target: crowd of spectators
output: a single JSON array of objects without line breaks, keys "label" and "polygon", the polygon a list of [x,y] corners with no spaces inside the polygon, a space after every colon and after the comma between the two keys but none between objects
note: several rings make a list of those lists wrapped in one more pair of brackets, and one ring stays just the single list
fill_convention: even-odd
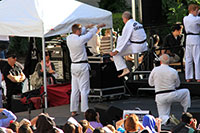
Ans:
[{"label": "crowd of spectators", "polygon": [[5,115],[5,118],[0,119],[0,133],[195,133],[199,131],[198,127],[197,126],[197,120],[193,117],[191,113],[187,112],[183,113],[180,120],[176,120],[179,122],[170,127],[172,128],[167,130],[165,129],[161,129],[161,123],[162,119],[156,118],[152,115],[148,114],[144,116],[142,121],[140,121],[138,116],[135,114],[129,114],[124,118],[115,122],[105,125],[101,124],[100,117],[99,113],[97,112],[93,109],[88,109],[84,114],[84,119],[79,121],[74,118],[76,117],[70,117],[63,126],[59,125],[59,126],[55,124],[54,118],[50,116],[46,113],[41,113],[35,117],[31,120],[29,120],[25,118],[20,121],[18,121],[17,117],[10,111],[6,110],[8,109],[0,108],[1,112]]}]

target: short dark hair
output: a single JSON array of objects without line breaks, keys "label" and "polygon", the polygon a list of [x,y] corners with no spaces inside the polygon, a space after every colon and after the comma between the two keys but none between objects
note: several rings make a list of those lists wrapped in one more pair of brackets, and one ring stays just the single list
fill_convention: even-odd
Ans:
[{"label": "short dark hair", "polygon": [[186,113],[183,113],[181,117],[182,121],[183,122],[189,124],[191,120],[193,117],[194,116],[190,113],[188,112],[184,112]]},{"label": "short dark hair", "polygon": [[174,24],[171,29],[174,33],[175,30],[179,30],[183,28],[184,27],[180,24]]},{"label": "short dark hair", "polygon": [[76,31],[81,29],[82,28],[81,24],[74,24],[72,27],[72,32],[75,33]]},{"label": "short dark hair", "polygon": [[93,109],[88,109],[85,113],[85,119],[88,121],[96,121],[96,118],[97,114],[95,110]]}]

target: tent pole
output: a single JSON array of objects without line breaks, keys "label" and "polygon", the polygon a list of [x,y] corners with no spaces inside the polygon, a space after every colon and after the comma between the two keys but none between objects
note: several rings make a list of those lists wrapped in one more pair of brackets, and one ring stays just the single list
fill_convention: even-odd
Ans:
[{"label": "tent pole", "polygon": [[43,59],[43,65],[44,63],[43,68],[43,73],[44,81],[43,79],[44,83],[44,86],[43,84],[44,88],[44,96],[45,102],[44,105],[45,103],[45,108],[44,113],[46,113],[47,105],[47,85],[46,80],[47,82],[46,78],[47,80],[46,75],[46,64],[45,51],[45,44],[44,35],[42,38],[42,45]]}]

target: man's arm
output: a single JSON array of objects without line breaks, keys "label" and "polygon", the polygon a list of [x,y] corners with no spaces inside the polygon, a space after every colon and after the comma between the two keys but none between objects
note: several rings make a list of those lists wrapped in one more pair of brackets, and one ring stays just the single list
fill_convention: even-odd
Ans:
[{"label": "man's arm", "polygon": [[82,40],[82,44],[84,44],[88,42],[93,36],[94,35],[95,35],[98,29],[106,26],[105,24],[98,24],[98,25],[89,30],[86,34],[80,36],[81,40]]},{"label": "man's arm", "polygon": [[178,87],[180,86],[180,81],[179,76],[177,70],[176,72],[176,81],[175,86]]},{"label": "man's arm", "polygon": [[150,74],[148,81],[149,85],[151,86],[155,86],[154,81],[154,68]]},{"label": "man's arm", "polygon": [[1,123],[0,121],[1,125],[0,126],[3,127],[8,127],[10,123],[11,120],[14,120],[14,122],[17,118],[12,112],[7,110],[8,109],[0,108],[0,112],[3,112],[7,118],[3,119],[0,119]]}]

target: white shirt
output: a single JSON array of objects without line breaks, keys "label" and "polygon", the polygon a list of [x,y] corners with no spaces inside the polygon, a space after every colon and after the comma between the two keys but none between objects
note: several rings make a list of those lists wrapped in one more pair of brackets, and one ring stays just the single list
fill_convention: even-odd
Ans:
[{"label": "white shirt", "polygon": [[87,42],[87,46],[90,46],[92,48],[89,48],[90,52],[94,54],[100,54],[100,49],[99,51],[100,43],[100,38],[98,34],[96,34],[91,38],[93,39],[91,39]]},{"label": "white shirt", "polygon": [[[95,28],[90,29],[86,34],[79,36],[75,34],[72,34],[67,37],[67,45],[69,49],[70,53],[70,55],[72,62],[75,62],[84,61],[88,59],[87,56],[86,50],[85,48],[85,44],[91,39],[93,35],[95,35],[97,31],[97,27],[93,27]],[[84,30],[86,29],[82,29],[82,32],[86,31]]]},{"label": "white shirt", "polygon": [[[189,16],[185,16],[183,20],[185,29],[186,31],[186,33],[193,33],[197,34],[200,33],[200,18],[199,16],[195,16],[192,14],[187,15]],[[186,45],[200,45],[200,35],[187,35],[186,38]]]},{"label": "white shirt", "polygon": [[[122,32],[122,36],[120,38],[120,42],[117,43],[116,51],[121,52],[126,45],[131,45],[133,44],[129,41],[132,40],[130,41],[140,42],[146,39],[147,39],[146,34],[144,30],[142,25],[136,21],[133,20],[133,19],[129,19],[131,20],[128,20],[123,28]],[[134,44],[137,45],[144,45],[142,44]],[[146,50],[148,49],[143,50],[145,51]],[[143,52],[143,51],[139,51],[142,52]],[[146,45],[146,42],[145,43]]]},{"label": "white shirt", "polygon": [[157,92],[167,90],[173,90],[177,88],[178,86],[179,88],[180,82],[180,78],[179,80],[178,72],[174,69],[168,66],[169,65],[161,64],[160,66],[156,67],[152,70],[150,74],[149,79],[148,81],[150,86],[155,86],[155,92]]}]

